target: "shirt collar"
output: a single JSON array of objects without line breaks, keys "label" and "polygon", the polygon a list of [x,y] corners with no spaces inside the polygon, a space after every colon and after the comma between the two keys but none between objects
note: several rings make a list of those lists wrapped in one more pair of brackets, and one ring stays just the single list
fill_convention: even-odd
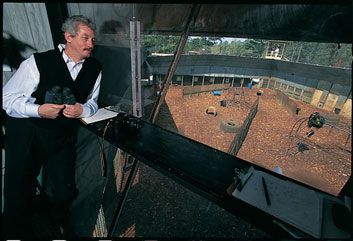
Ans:
[{"label": "shirt collar", "polygon": [[[67,55],[63,50],[65,49],[66,45],[64,44],[59,44],[58,47],[59,51],[63,53],[62,54],[64,60],[66,64],[72,62],[74,63],[74,61],[68,56]],[[76,64],[83,63],[85,60],[86,59],[82,59],[82,60],[74,64]]]}]

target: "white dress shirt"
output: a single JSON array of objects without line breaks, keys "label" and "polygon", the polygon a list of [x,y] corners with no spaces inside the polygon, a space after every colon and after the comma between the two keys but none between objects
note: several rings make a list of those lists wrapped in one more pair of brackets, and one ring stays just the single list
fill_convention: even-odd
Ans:
[{"label": "white dress shirt", "polygon": [[[9,116],[18,118],[41,117],[38,112],[39,105],[34,103],[36,99],[30,96],[37,89],[40,79],[40,75],[33,54],[27,60],[23,61],[15,73],[5,85],[3,88],[3,108]],[[85,103],[82,103],[83,111],[80,117],[89,117],[96,113],[98,109],[97,101],[99,93],[101,78],[102,74],[100,71],[94,86]],[[63,58],[67,66],[73,80],[75,80],[82,67],[84,60],[80,61],[76,63],[66,55],[64,51],[62,51]],[[58,47],[60,51],[65,48],[65,44],[60,44]]]}]

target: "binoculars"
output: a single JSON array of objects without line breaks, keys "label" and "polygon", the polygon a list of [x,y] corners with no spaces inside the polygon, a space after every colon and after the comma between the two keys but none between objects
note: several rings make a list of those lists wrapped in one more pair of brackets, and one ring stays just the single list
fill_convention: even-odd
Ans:
[{"label": "binoculars", "polygon": [[69,88],[65,87],[61,88],[60,86],[54,86],[52,89],[48,90],[47,91],[45,95],[45,103],[60,104],[65,104],[74,105],[76,102],[75,96],[74,95]]}]

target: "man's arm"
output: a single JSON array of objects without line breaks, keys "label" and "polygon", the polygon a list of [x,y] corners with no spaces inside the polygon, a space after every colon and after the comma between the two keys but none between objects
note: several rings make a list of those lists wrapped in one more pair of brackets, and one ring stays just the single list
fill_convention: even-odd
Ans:
[{"label": "man's arm", "polygon": [[38,111],[39,115],[44,118],[53,119],[54,119],[59,116],[59,115],[61,111],[65,106],[65,105],[52,104],[48,103],[49,104],[44,104],[39,106]]},{"label": "man's arm", "polygon": [[34,104],[35,100],[31,95],[36,89],[38,85],[39,81],[39,73],[37,69],[33,54],[31,57],[21,63],[20,67],[6,84],[3,88],[3,108],[9,116],[20,118],[36,117],[40,117],[38,111],[39,105]]},{"label": "man's arm", "polygon": [[35,100],[31,95],[37,88],[39,83],[40,75],[35,62],[34,56],[33,55],[26,60],[22,62],[19,68],[12,77],[5,85],[3,89],[3,108],[9,116],[17,118],[42,117],[45,118],[54,119],[58,116],[60,112],[64,107],[64,105],[49,104],[37,105],[39,104],[34,104]]}]

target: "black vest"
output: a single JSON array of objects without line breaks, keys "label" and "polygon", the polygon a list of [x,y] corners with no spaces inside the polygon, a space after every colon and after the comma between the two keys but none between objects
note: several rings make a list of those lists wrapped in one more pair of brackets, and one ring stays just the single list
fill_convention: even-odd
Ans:
[{"label": "black vest", "polygon": [[[86,58],[78,75],[75,81],[72,78],[60,51],[57,49],[53,50],[50,50],[46,52],[33,54],[40,74],[40,79],[38,87],[35,92],[32,93],[32,97],[36,98],[35,104],[44,104],[46,91],[52,89],[52,87],[56,85],[62,87],[66,87],[70,88],[72,93],[74,93],[76,101],[82,104],[85,103],[87,98],[94,86],[96,80],[101,70],[101,66],[98,61],[91,57]],[[65,118],[62,114],[55,119],[35,118],[31,118],[35,124],[47,129],[54,129],[69,128],[76,119]]]}]

